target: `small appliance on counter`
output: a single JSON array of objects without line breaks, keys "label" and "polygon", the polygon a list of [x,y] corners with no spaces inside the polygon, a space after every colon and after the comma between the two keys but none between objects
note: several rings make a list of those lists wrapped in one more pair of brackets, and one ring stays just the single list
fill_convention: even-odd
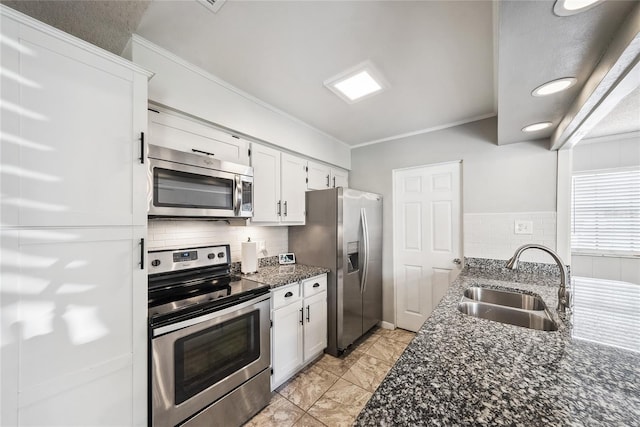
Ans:
[{"label": "small appliance on counter", "polygon": [[249,238],[247,242],[242,242],[241,247],[241,272],[244,274],[253,273],[257,272],[258,268],[258,259],[257,254],[258,246],[258,242],[253,241],[253,243]]},{"label": "small appliance on counter", "polygon": [[283,253],[278,255],[279,264],[282,265],[288,265],[295,264],[296,262],[294,253]]}]

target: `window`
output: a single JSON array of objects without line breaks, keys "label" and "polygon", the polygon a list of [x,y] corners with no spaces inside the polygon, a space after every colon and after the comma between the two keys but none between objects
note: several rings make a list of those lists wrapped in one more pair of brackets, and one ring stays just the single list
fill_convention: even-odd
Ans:
[{"label": "window", "polygon": [[590,171],[573,175],[572,213],[572,251],[576,253],[640,255],[640,169],[626,169],[622,170]]}]

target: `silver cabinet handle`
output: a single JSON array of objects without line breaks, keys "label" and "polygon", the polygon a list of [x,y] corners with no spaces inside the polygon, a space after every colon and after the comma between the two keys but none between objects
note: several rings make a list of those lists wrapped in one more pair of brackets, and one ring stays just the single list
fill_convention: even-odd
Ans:
[{"label": "silver cabinet handle", "polygon": [[277,216],[281,216],[281,201],[278,201],[277,204]]},{"label": "silver cabinet handle", "polygon": [[335,189],[336,185],[336,178],[334,175],[333,180],[333,186]]},{"label": "silver cabinet handle", "polygon": [[302,308],[299,310],[301,315],[299,323],[303,325],[304,323],[304,308]]},{"label": "silver cabinet handle", "polygon": [[307,308],[307,316],[306,318],[308,324],[310,321],[310,305],[308,305]]},{"label": "silver cabinet handle", "polygon": [[326,186],[329,187],[330,187],[330,175],[328,175],[326,176],[327,182]]},{"label": "silver cabinet handle", "polygon": [[287,206],[287,201],[284,201],[284,216],[287,216],[288,209]]}]

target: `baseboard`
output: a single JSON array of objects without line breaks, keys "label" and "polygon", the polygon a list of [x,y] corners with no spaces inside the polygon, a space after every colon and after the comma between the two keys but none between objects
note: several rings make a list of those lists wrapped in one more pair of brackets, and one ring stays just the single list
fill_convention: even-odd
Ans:
[{"label": "baseboard", "polygon": [[379,324],[380,327],[384,329],[393,330],[397,327],[392,323],[384,321],[380,321]]}]

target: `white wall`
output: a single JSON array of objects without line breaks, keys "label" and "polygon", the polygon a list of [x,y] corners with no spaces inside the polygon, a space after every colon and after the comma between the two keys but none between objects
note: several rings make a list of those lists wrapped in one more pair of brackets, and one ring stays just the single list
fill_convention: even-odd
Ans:
[{"label": "white wall", "polygon": [[135,63],[155,73],[149,84],[149,100],[192,115],[248,136],[346,169],[350,169],[350,150],[347,145],[249,95],[207,72],[138,36],[134,36],[124,53]]},{"label": "white wall", "polygon": [[[506,260],[521,242],[507,232],[514,228],[513,219],[529,219],[534,221],[534,235],[527,237],[527,243],[538,239],[555,249],[555,226],[557,154],[548,150],[548,141],[529,142],[500,146],[496,145],[496,118],[491,118],[434,132],[382,143],[359,147],[352,151],[352,167],[349,184],[354,188],[383,194],[383,320],[394,323],[394,311],[392,227],[392,169],[452,161],[462,159],[463,214],[465,224],[471,228],[468,234],[464,229],[463,247],[470,246],[473,256],[482,257],[498,256]],[[475,236],[487,237],[490,249],[481,246]],[[536,256],[533,250],[529,256]]]},{"label": "white wall", "polygon": [[232,226],[222,222],[186,220],[163,220],[155,219],[149,221],[148,234],[148,250],[167,249],[174,249],[207,245],[230,244],[231,248],[231,262],[241,262],[241,242],[246,241],[250,237],[252,241],[265,241],[266,253],[259,253],[258,258],[277,255],[288,251],[288,227]]},{"label": "white wall", "polygon": [[[640,167],[640,133],[635,133],[624,135],[607,137],[581,141],[573,150],[573,172],[579,172],[603,169],[636,167]],[[640,257],[625,257],[585,255],[573,253],[572,258],[572,275],[603,279],[625,281],[631,283],[640,284]]]}]

